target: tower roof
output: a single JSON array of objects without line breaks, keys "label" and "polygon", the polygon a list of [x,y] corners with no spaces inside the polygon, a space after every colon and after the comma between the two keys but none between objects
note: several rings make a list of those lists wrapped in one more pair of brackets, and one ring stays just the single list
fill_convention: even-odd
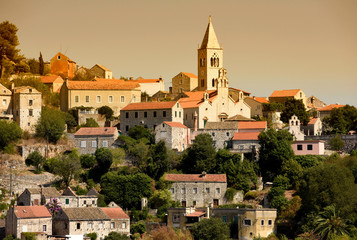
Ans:
[{"label": "tower roof", "polygon": [[201,45],[201,49],[210,48],[214,48],[218,49],[222,48],[220,46],[216,35],[212,24],[211,21],[211,16],[209,16],[209,22]]}]

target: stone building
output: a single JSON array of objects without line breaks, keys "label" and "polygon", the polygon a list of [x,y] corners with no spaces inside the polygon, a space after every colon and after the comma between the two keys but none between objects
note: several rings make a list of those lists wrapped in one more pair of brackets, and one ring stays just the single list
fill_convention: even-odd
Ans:
[{"label": "stone building", "polygon": [[176,101],[171,101],[169,102],[152,102],[132,103],[125,107],[121,111],[121,116],[120,129],[122,134],[126,134],[130,128],[135,126],[140,125],[150,129],[155,129],[157,125],[158,125],[165,121],[170,122],[176,122],[183,123],[183,110],[180,103]]},{"label": "stone building", "polygon": [[172,200],[180,202],[183,207],[190,206],[195,206],[200,207],[207,206],[212,203],[214,207],[225,203],[224,197],[227,187],[227,182],[225,174],[207,174],[204,172],[201,174],[165,174],[165,180],[173,183],[170,190],[172,195]]},{"label": "stone building", "polygon": [[275,90],[269,97],[269,102],[271,103],[276,102],[280,103],[284,106],[285,103],[288,99],[293,98],[297,100],[302,100],[305,106],[306,109],[307,107],[307,98],[303,91],[300,89],[294,89],[292,90]]},{"label": "stone building", "polygon": [[307,110],[314,109],[316,109],[321,108],[327,106],[325,103],[316,97],[314,96],[312,96],[307,99]]},{"label": "stone building", "polygon": [[141,92],[143,93],[145,92],[151,97],[156,93],[159,91],[163,91],[165,90],[165,86],[164,81],[160,76],[158,79],[147,79],[139,78],[135,80],[131,80],[129,81],[137,83],[139,84],[141,88]]},{"label": "stone building", "polygon": [[104,106],[108,106],[113,109],[115,115],[119,115],[122,108],[133,102],[141,102],[141,97],[140,84],[128,81],[112,79],[100,79],[96,78],[95,81],[66,81],[63,85],[60,92],[60,98],[61,102],[60,107],[61,110],[67,112],[71,109],[77,107],[82,107],[80,106],[96,109]]},{"label": "stone building", "polygon": [[42,83],[49,87],[50,91],[53,92],[57,92],[59,93],[62,86],[64,82],[64,81],[61,76],[54,75],[52,76],[41,76],[40,78]]},{"label": "stone building", "polygon": [[61,194],[53,187],[42,187],[40,188],[29,188],[25,189],[23,193],[19,196],[17,200],[17,204],[20,206],[36,206],[43,205],[55,198],[57,198],[61,197]]},{"label": "stone building", "polygon": [[97,149],[102,147],[107,148],[113,148],[115,142],[119,135],[116,127],[82,127],[74,134],[74,138],[75,146],[78,150],[80,154],[94,154]]},{"label": "stone building", "polygon": [[12,92],[0,83],[0,119],[12,120],[13,119],[12,110]]},{"label": "stone building", "polygon": [[337,109],[345,106],[346,105],[334,104],[330,104],[330,105],[320,108],[317,109],[317,113],[318,112],[321,119],[321,122],[325,117],[330,116],[330,114],[333,109]]},{"label": "stone building", "polygon": [[73,61],[62,53],[58,52],[51,60],[50,62],[51,70],[51,74],[55,75],[59,75],[64,78],[68,78],[71,79],[74,77],[77,70],[77,66],[75,61]]},{"label": "stone building", "polygon": [[244,99],[244,100],[251,108],[251,117],[257,117],[255,116],[263,117],[263,103],[269,103],[269,102],[266,98],[260,97],[249,97]]},{"label": "stone building", "polygon": [[22,130],[31,132],[31,133],[35,131],[35,126],[41,114],[42,102],[42,95],[39,91],[32,87],[28,86],[23,86],[19,87],[15,87],[13,90],[13,101],[12,103],[14,119],[19,125]]},{"label": "stone building", "polygon": [[293,135],[295,141],[296,140],[304,140],[305,135],[303,131],[301,131],[301,125],[300,121],[296,115],[294,115],[290,118],[289,123],[289,127],[288,131]]},{"label": "stone building", "polygon": [[241,153],[251,153],[256,154],[260,147],[258,136],[261,132],[236,132],[233,137],[232,140],[232,149],[230,149],[234,152]]},{"label": "stone building", "polygon": [[177,96],[182,97],[184,92],[189,92],[196,91],[198,86],[198,78],[195,74],[191,73],[183,72],[181,72],[172,78],[172,85],[171,92],[175,97]]},{"label": "stone building", "polygon": [[170,122],[166,121],[162,123],[157,125],[155,129],[155,142],[164,141],[169,149],[172,149],[177,151],[180,152],[184,151],[189,145],[190,143],[190,129],[186,127],[186,126],[179,122]]},{"label": "stone building", "polygon": [[311,117],[309,122],[308,122],[307,126],[301,125],[301,128],[305,135],[306,136],[320,136],[322,133],[322,127],[323,127],[321,119],[319,117],[315,118]]},{"label": "stone building", "polygon": [[97,207],[98,195],[97,197],[98,194],[95,189],[92,188],[86,195],[77,195],[69,186],[62,194],[59,198],[58,196],[58,200],[61,204],[61,208],[71,208],[75,207],[80,208],[93,207]]},{"label": "stone building", "polygon": [[101,208],[104,213],[110,218],[111,225],[114,225],[114,228],[116,228],[116,231],[122,234],[129,235],[130,235],[130,217],[119,207],[108,207],[104,208]]},{"label": "stone building", "polygon": [[97,64],[96,64],[89,70],[90,74],[94,76],[96,78],[112,79],[113,78],[111,70],[101,65]]},{"label": "stone building", "polygon": [[42,232],[48,235],[52,235],[52,216],[48,210],[45,206],[12,206],[8,211],[5,221],[6,235],[12,235],[16,238],[21,238],[21,233],[26,232],[36,232],[34,233]]}]

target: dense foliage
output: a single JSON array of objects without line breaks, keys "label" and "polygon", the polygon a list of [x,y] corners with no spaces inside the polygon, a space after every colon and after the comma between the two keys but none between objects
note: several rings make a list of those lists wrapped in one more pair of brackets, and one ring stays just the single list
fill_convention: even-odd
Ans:
[{"label": "dense foliage", "polygon": [[41,116],[36,125],[36,134],[38,137],[42,137],[46,139],[51,142],[56,143],[61,137],[65,128],[65,115],[60,111],[56,109],[53,109],[44,107],[41,112]]},{"label": "dense foliage", "polygon": [[223,222],[221,218],[210,218],[208,219],[204,219],[196,223],[194,223],[191,229],[191,233],[194,239],[197,240],[214,240],[218,239],[223,240],[228,240],[230,235],[230,231],[228,225]]},{"label": "dense foliage", "polygon": [[17,123],[4,120],[0,120],[0,150],[4,149],[4,147],[13,142],[15,142],[20,139],[22,135],[22,131],[18,124]]},{"label": "dense foliage", "polygon": [[44,166],[46,159],[37,151],[33,151],[35,152],[31,152],[26,159],[25,162],[27,166],[34,166],[36,170],[34,171],[37,173],[41,173],[43,169],[43,164]]},{"label": "dense foliage", "polygon": [[281,119],[284,123],[288,123],[292,116],[295,115],[296,115],[303,125],[307,125],[308,124],[310,115],[309,114],[306,110],[305,106],[302,100],[299,100],[292,98],[286,101],[284,105],[284,108],[281,115]]},{"label": "dense foliage", "polygon": [[342,134],[346,134],[350,131],[353,130],[357,131],[357,110],[354,106],[346,105],[346,106],[339,108],[335,108],[331,111],[330,115],[324,118],[323,121],[324,126],[328,133]]}]

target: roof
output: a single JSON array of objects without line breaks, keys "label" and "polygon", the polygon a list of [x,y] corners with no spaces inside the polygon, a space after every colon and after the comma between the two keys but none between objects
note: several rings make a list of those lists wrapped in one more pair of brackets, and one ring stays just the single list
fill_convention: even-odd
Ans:
[{"label": "roof", "polygon": [[256,120],[242,116],[243,115],[240,115],[238,114],[234,116],[226,119],[226,121],[256,121]]},{"label": "roof", "polygon": [[71,90],[131,90],[140,87],[140,85],[139,84],[132,81],[127,81],[115,79],[100,79],[96,78],[95,81],[68,81],[67,84],[67,88]]},{"label": "roof", "polygon": [[87,193],[86,195],[89,196],[97,196],[99,193],[95,190],[97,189],[91,188]]},{"label": "roof", "polygon": [[162,101],[164,102],[148,102],[132,103],[121,109],[121,111],[138,110],[147,110],[164,109],[170,109],[178,102],[176,101],[166,101],[168,102]]},{"label": "roof", "polygon": [[251,93],[240,89],[229,87],[229,90],[232,90],[240,92],[241,91],[244,93],[249,95]]},{"label": "roof", "polygon": [[187,214],[186,213],[186,217],[199,217],[205,214],[206,214],[206,212],[200,211],[195,211],[195,212]]},{"label": "roof", "polygon": [[82,127],[73,135],[76,136],[85,136],[102,135],[113,135],[116,133],[117,129],[116,127]]},{"label": "roof", "polygon": [[0,95],[12,95],[12,92],[0,83],[0,89],[2,89],[2,92],[1,90]]},{"label": "roof", "polygon": [[214,30],[213,26],[211,22],[211,16],[209,17],[209,21],[203,40],[201,45],[201,49],[211,48],[220,49],[220,45],[219,45],[217,37]]},{"label": "roof", "polygon": [[320,108],[319,108],[316,110],[321,112],[324,111],[331,111],[335,108],[340,108],[346,106],[344,105],[334,104],[330,104],[330,105]]},{"label": "roof", "polygon": [[259,132],[236,132],[233,137],[232,140],[258,140],[258,135],[261,133]]},{"label": "roof", "polygon": [[226,174],[165,174],[165,180],[169,181],[178,182],[227,182],[226,178]]},{"label": "roof", "polygon": [[110,217],[106,215],[102,209],[101,208],[93,207],[87,208],[80,207],[76,208],[63,208],[62,210],[67,216],[69,220],[110,220]]},{"label": "roof", "polygon": [[249,97],[252,99],[260,103],[269,103],[269,100],[267,98],[261,97]]},{"label": "roof", "polygon": [[269,96],[272,97],[292,97],[296,95],[300,90],[301,92],[301,89],[294,89],[292,90],[276,90]]},{"label": "roof", "polygon": [[238,127],[238,129],[266,129],[267,127],[267,121],[256,121],[254,122],[239,122]]},{"label": "roof", "polygon": [[36,88],[29,86],[18,86],[20,87],[15,87],[14,90],[14,92],[19,93],[27,93],[28,88],[29,89],[33,89],[32,90],[31,94],[35,94],[34,93],[38,94],[40,93]]},{"label": "roof", "polygon": [[95,65],[94,65],[91,69],[96,66],[97,66],[106,71],[111,71],[111,70],[107,68],[102,65],[98,64],[97,64]]},{"label": "roof", "polygon": [[194,74],[192,73],[182,72],[181,73],[191,78],[199,78]]},{"label": "roof", "polygon": [[305,143],[313,143],[326,142],[322,140],[299,140],[297,141],[293,141],[292,144]]},{"label": "roof", "polygon": [[60,76],[54,75],[50,76],[41,76],[40,78],[42,83],[53,83],[55,80],[60,79],[63,83],[63,80]]},{"label": "roof", "polygon": [[315,124],[318,119],[319,118],[316,118],[310,117],[310,122],[309,120],[308,125],[313,124]]},{"label": "roof", "polygon": [[187,129],[188,127],[179,122],[174,122],[164,121],[164,123],[172,127],[184,128]]},{"label": "roof", "polygon": [[104,213],[112,219],[129,219],[129,216],[121,209],[123,208],[117,207],[107,207],[105,208],[101,208]]},{"label": "roof", "polygon": [[44,206],[15,206],[14,208],[14,212],[18,219],[19,218],[45,218],[52,217],[50,213],[46,207]]},{"label": "roof", "polygon": [[62,194],[62,196],[77,196],[75,192],[73,191],[71,187],[67,187]]},{"label": "roof", "polygon": [[[47,199],[48,198],[60,197],[61,195],[57,190],[55,187],[44,187],[43,190],[44,195]],[[32,194],[41,194],[41,188],[28,188],[27,190]]]},{"label": "roof", "polygon": [[231,122],[227,121],[229,122],[207,122],[204,127],[204,129],[218,129],[225,130],[223,129],[230,130],[232,129],[237,130],[238,128],[238,123],[236,122]]},{"label": "roof", "polygon": [[75,62],[62,53],[60,52],[59,52],[51,59],[52,61],[52,59],[57,60],[56,56],[61,55],[63,57],[67,58],[67,61],[72,62],[74,62],[75,64]]},{"label": "roof", "polygon": [[[196,108],[201,105],[204,101],[203,99],[205,91],[197,91],[193,92],[185,92],[183,93],[189,97],[184,97],[179,99],[179,103],[181,104],[182,108]],[[209,94],[209,99],[207,100],[211,102],[217,95],[217,91],[215,90],[211,90],[206,92]]]},{"label": "roof", "polygon": [[162,81],[162,79],[138,79],[134,80],[127,80],[130,81],[140,83],[160,83],[158,82]]}]

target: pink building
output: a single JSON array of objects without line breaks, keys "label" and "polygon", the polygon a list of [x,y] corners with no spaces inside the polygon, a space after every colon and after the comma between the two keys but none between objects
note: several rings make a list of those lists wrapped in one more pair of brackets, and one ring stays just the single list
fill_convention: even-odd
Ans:
[{"label": "pink building", "polygon": [[318,140],[309,140],[307,141],[294,141],[292,144],[292,148],[296,156],[297,155],[305,155],[309,154],[314,155],[323,155],[324,153],[324,141]]}]

